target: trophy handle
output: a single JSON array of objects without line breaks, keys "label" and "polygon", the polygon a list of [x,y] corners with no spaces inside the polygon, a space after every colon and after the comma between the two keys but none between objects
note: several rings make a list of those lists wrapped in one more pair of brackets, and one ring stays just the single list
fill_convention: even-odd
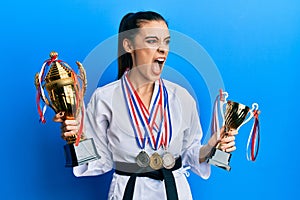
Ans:
[{"label": "trophy handle", "polygon": [[78,67],[79,71],[79,75],[77,75],[82,82],[82,94],[80,95],[84,96],[87,88],[87,83],[86,72],[82,64],[78,61],[76,61],[76,63]]},{"label": "trophy handle", "polygon": [[257,103],[253,103],[252,106],[251,110],[248,112],[250,113],[249,117],[245,120],[244,121],[237,129],[238,131],[239,129],[239,128],[245,124],[250,121],[250,119],[254,116],[253,112],[254,110],[258,110],[258,106],[259,107]]}]

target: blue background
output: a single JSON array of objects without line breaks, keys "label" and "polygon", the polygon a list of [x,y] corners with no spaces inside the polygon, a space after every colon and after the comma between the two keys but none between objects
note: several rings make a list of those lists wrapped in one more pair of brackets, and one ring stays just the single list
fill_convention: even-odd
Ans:
[{"label": "blue background", "polygon": [[[58,51],[62,59],[71,64],[77,60],[82,61],[98,44],[117,33],[119,22],[123,15],[130,11],[153,10],[162,14],[169,22],[170,28],[186,34],[203,46],[215,63],[219,70],[231,98],[249,105],[253,102],[258,102],[262,111],[261,118],[261,147],[257,161],[252,163],[245,160],[245,146],[250,124],[242,128],[237,139],[237,149],[231,162],[233,169],[229,173],[213,166],[211,178],[205,181],[193,174],[189,177],[194,199],[298,199],[297,183],[300,177],[298,170],[300,161],[298,154],[298,102],[300,97],[298,80],[300,57],[300,3],[296,0],[257,0],[223,1],[219,0],[201,1],[186,0],[182,1],[145,1],[135,0],[119,1],[81,0],[46,1],[2,1],[0,8],[0,50],[1,72],[1,141],[0,145],[1,155],[0,199],[106,199],[111,173],[96,177],[75,178],[70,169],[64,167],[63,141],[60,137],[60,125],[50,121],[54,113],[49,109],[46,115],[48,121],[45,125],[39,124],[35,101],[35,88],[33,84],[34,74],[39,71],[42,64],[52,50]],[[209,99],[199,103],[204,130],[208,128],[211,107]],[[183,68],[184,73],[188,73],[189,68]]]}]

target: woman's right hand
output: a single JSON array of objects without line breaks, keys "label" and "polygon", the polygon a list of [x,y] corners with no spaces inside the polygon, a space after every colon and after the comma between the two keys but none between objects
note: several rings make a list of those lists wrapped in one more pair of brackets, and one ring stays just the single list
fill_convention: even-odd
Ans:
[{"label": "woman's right hand", "polygon": [[58,112],[53,119],[53,121],[57,122],[61,122],[61,136],[65,141],[68,138],[76,137],[76,133],[77,134],[79,130],[80,124],[77,119],[66,119],[65,115],[64,117],[64,112]]}]

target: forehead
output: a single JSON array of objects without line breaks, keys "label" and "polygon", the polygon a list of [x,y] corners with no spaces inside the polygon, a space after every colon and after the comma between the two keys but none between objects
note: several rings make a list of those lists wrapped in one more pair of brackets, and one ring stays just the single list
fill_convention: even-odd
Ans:
[{"label": "forehead", "polygon": [[163,37],[167,37],[170,35],[169,30],[165,22],[160,20],[161,21],[146,21],[141,23],[139,30],[138,35],[143,36],[147,36],[151,35],[152,36]]}]

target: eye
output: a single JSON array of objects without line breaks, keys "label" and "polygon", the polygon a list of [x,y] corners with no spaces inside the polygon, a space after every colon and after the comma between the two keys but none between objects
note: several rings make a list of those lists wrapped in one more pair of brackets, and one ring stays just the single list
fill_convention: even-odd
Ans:
[{"label": "eye", "polygon": [[145,41],[149,44],[156,44],[158,41],[155,39],[149,39]]},{"label": "eye", "polygon": [[170,39],[168,39],[164,41],[166,45],[169,45],[170,43]]}]

